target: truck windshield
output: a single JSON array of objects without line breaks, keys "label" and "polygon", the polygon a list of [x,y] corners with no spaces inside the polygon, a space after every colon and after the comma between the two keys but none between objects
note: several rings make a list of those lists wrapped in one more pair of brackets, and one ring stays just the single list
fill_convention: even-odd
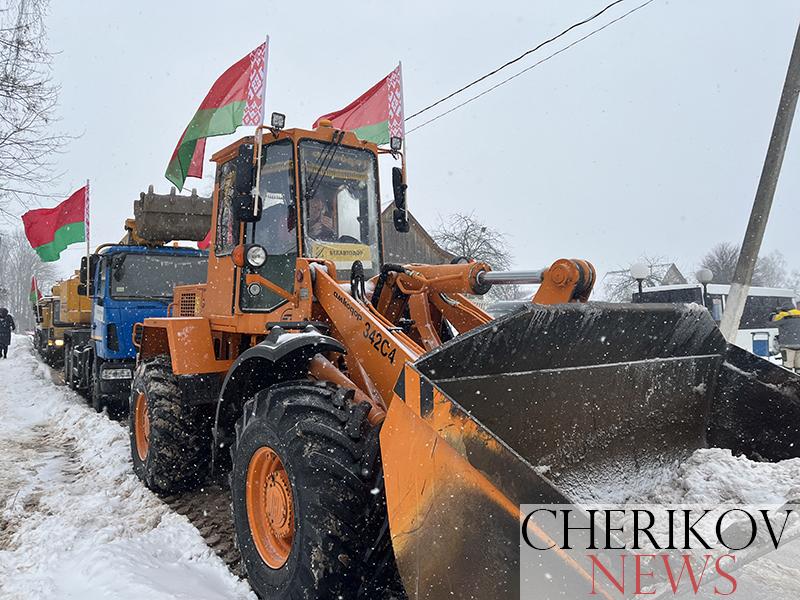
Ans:
[{"label": "truck windshield", "polygon": [[303,206],[304,246],[308,256],[331,260],[341,272],[340,279],[347,274],[354,261],[361,260],[367,277],[375,274],[380,262],[377,168],[376,159],[373,153],[367,150],[303,139],[299,145],[301,190]]},{"label": "truck windshield", "polygon": [[173,288],[177,285],[193,284],[205,282],[207,275],[207,258],[202,256],[178,256],[156,255],[116,254],[110,262],[111,274],[109,281],[110,293],[113,298],[164,299],[173,297]]},{"label": "truck windshield", "polygon": [[740,329],[768,328],[777,327],[772,321],[772,315],[778,312],[782,307],[794,308],[793,298],[774,296],[755,296],[751,295],[747,297],[740,324]]}]

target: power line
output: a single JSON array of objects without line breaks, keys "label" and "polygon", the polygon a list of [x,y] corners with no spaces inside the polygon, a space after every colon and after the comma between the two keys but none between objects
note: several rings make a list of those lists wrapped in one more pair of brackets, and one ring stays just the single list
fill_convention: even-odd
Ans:
[{"label": "power line", "polygon": [[536,67],[589,38],[655,1],[656,0],[647,0],[647,1],[632,9],[602,26],[594,30],[555,52],[549,55],[530,66],[461,103],[407,131],[407,135],[455,111],[513,80]]},{"label": "power line", "polygon": [[469,83],[455,91],[407,117],[404,121],[408,121],[459,94],[469,88],[494,75],[500,71],[516,63],[532,53],[540,49],[546,45],[562,37],[574,29],[590,22],[603,14],[616,5],[625,0],[615,0],[597,13],[583,20],[572,25],[558,34],[542,42],[535,47],[527,51],[490,72]]}]

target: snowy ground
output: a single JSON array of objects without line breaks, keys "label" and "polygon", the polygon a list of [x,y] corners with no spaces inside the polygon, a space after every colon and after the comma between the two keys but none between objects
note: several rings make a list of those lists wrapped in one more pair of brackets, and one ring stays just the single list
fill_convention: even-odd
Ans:
[{"label": "snowy ground", "polygon": [[210,600],[255,598],[248,585],[233,576],[185,517],[177,515],[139,483],[131,471],[127,430],[103,416],[95,413],[69,389],[51,382],[49,370],[34,357],[29,339],[15,335],[7,361],[0,361],[0,576],[0,599],[13,599]]},{"label": "snowy ground", "polygon": [[[236,578],[206,544],[195,527],[150,493],[131,472],[127,429],[92,411],[79,396],[52,382],[49,370],[34,355],[28,337],[14,336],[9,360],[0,363],[0,600],[23,599],[201,600],[238,599],[256,600],[247,583]],[[682,504],[777,504],[800,500],[800,458],[775,464],[753,462],[719,449],[699,450],[668,479],[654,483],[637,501]],[[770,599],[800,599],[800,544],[794,543],[785,553],[764,557],[743,569],[742,588],[751,592],[741,598],[759,597],[766,588]]]}]

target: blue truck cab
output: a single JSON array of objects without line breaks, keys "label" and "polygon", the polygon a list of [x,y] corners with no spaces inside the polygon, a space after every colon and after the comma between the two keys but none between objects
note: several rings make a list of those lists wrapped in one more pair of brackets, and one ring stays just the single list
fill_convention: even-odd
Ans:
[{"label": "blue truck cab", "polygon": [[126,414],[136,354],[132,336],[134,324],[147,318],[166,316],[173,297],[173,290],[176,285],[205,283],[207,275],[207,253],[197,249],[171,246],[147,246],[116,244],[108,244],[100,247],[96,253],[82,260],[81,281],[86,282],[79,291],[92,297],[92,319],[89,327],[65,333],[65,382],[86,396],[98,412],[106,407],[110,415],[120,418]]}]

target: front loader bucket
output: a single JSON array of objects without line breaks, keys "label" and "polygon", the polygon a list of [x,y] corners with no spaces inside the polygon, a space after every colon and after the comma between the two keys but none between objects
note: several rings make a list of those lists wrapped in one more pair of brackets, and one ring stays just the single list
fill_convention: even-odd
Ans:
[{"label": "front loader bucket", "polygon": [[[603,304],[573,304],[549,307],[531,305],[459,337],[406,366],[398,382],[381,438],[390,525],[396,558],[409,598],[517,598],[519,594],[519,521],[521,504],[601,502],[614,503],[641,496],[665,478],[692,452],[711,443],[769,461],[800,456],[800,377],[727,344],[707,312],[698,306]],[[569,560],[553,553],[552,560]]]}]

